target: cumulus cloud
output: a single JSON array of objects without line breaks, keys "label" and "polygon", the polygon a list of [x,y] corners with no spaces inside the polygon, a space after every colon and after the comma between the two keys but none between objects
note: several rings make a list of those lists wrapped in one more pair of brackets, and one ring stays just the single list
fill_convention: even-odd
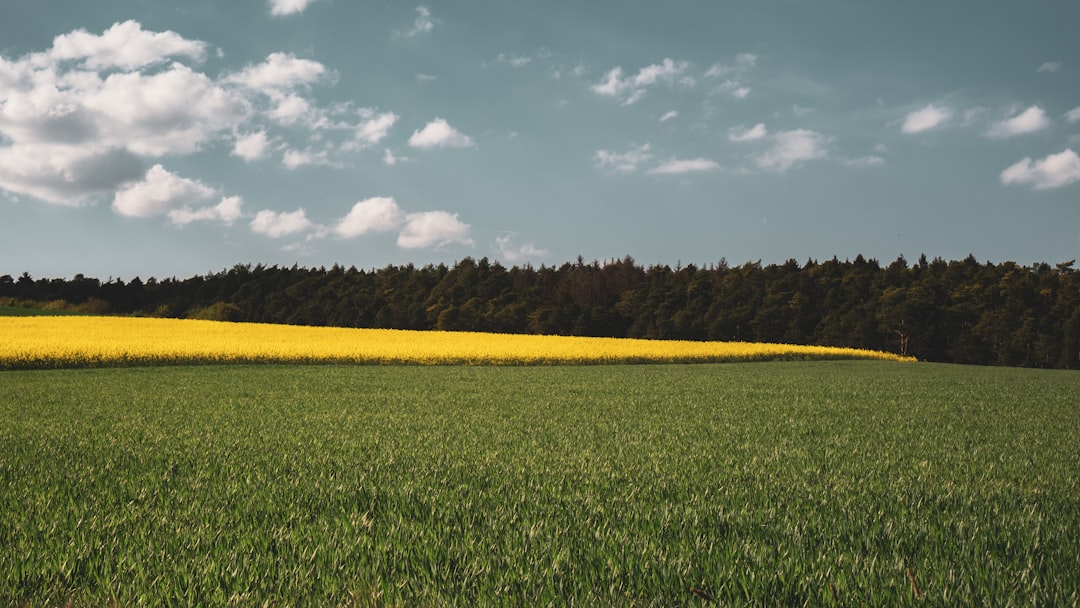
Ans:
[{"label": "cumulus cloud", "polygon": [[112,206],[115,211],[122,215],[134,217],[149,217],[166,214],[170,211],[185,206],[189,207],[216,194],[216,190],[198,181],[180,177],[164,169],[161,164],[157,164],[148,170],[143,180],[128,185],[116,192]]},{"label": "cumulus cloud", "polygon": [[636,170],[642,164],[652,160],[651,148],[650,143],[639,145],[633,143],[626,152],[619,153],[606,150],[599,150],[595,152],[593,159],[595,167],[620,173],[630,173]]},{"label": "cumulus cloud", "polygon": [[231,154],[250,162],[262,159],[266,157],[269,149],[269,140],[265,131],[259,131],[240,137],[236,140]]},{"label": "cumulus cloud", "polygon": [[784,172],[796,165],[812,160],[822,159],[828,156],[828,146],[830,139],[822,134],[811,130],[799,129],[779,132],[771,138],[773,143],[772,148],[754,158],[759,169],[780,172]]},{"label": "cumulus cloud", "polygon": [[437,118],[430,122],[421,130],[414,132],[407,142],[410,146],[423,149],[450,147],[461,148],[475,146],[473,140],[449,125],[445,119]]},{"label": "cumulus cloud", "polygon": [[653,168],[648,171],[649,174],[662,175],[673,175],[709,171],[718,169],[719,165],[713,160],[705,158],[698,158],[694,159],[670,159]]},{"label": "cumulus cloud", "polygon": [[1080,107],[1077,107],[1069,111],[1064,114],[1064,118],[1071,124],[1080,121]]},{"label": "cumulus cloud", "polygon": [[328,69],[322,64],[316,61],[298,58],[292,53],[275,52],[270,54],[263,63],[247,66],[239,72],[228,76],[226,80],[275,98],[279,98],[296,89],[308,87],[328,75]]},{"label": "cumulus cloud", "polygon": [[660,117],[659,122],[663,123],[678,117],[680,112],[672,110],[667,112]]},{"label": "cumulus cloud", "polygon": [[249,224],[253,232],[276,238],[302,232],[313,228],[314,224],[307,218],[305,209],[300,208],[292,212],[276,212],[269,210],[260,210]]},{"label": "cumulus cloud", "polygon": [[385,165],[389,166],[393,166],[402,161],[407,160],[407,158],[397,156],[390,148],[385,148],[383,158],[382,160]]},{"label": "cumulus cloud", "polygon": [[182,226],[197,221],[218,221],[230,225],[242,216],[242,198],[238,196],[225,197],[216,205],[197,209],[187,206],[169,211],[167,216],[174,225]]},{"label": "cumulus cloud", "polygon": [[402,248],[411,249],[435,247],[441,248],[455,243],[474,247],[474,241],[468,237],[470,226],[460,221],[457,214],[453,214],[443,211],[426,211],[406,214],[405,223],[397,239],[397,245]]},{"label": "cumulus cloud", "polygon": [[938,127],[951,117],[951,112],[948,108],[935,106],[934,104],[928,104],[927,106],[919,110],[908,113],[901,127],[902,132],[908,134],[918,133]]},{"label": "cumulus cloud", "polygon": [[49,203],[67,206],[79,206],[94,197],[113,194],[123,184],[142,178],[147,170],[139,157],[123,149],[94,146],[81,147],[66,145],[22,143],[0,148],[0,187],[9,192],[31,196]]},{"label": "cumulus cloud", "polygon": [[516,246],[512,243],[513,239],[513,235],[505,235],[496,238],[496,247],[498,259],[511,264],[525,260],[542,258],[548,254],[547,250],[538,248],[532,243],[528,243]]},{"label": "cumulus cloud", "polygon": [[331,232],[343,238],[351,238],[374,232],[383,232],[393,230],[401,226],[405,220],[405,215],[393,198],[387,197],[374,197],[357,202],[345,217],[340,220],[332,227]]},{"label": "cumulus cloud", "polygon": [[56,62],[71,61],[81,62],[83,66],[92,70],[115,68],[133,70],[163,62],[171,57],[185,56],[197,61],[203,61],[207,44],[201,41],[188,40],[173,31],[151,32],[143,30],[140,23],[130,20],[122,23],[117,23],[107,29],[99,36],[82,29],[58,36],[54,40],[52,48],[47,53],[48,58]]},{"label": "cumulus cloud", "polygon": [[391,127],[395,124],[399,117],[394,112],[387,112],[374,115],[363,121],[355,128],[355,140],[365,145],[371,145],[376,144],[387,136]]},{"label": "cumulus cloud", "polygon": [[999,177],[1003,185],[1028,185],[1037,190],[1041,190],[1059,188],[1080,181],[1080,157],[1071,149],[1067,149],[1059,153],[1049,155],[1042,159],[1035,161],[1027,157],[1002,171]]},{"label": "cumulus cloud", "polygon": [[269,4],[271,11],[271,15],[276,16],[283,16],[302,13],[315,0],[269,0]]},{"label": "cumulus cloud", "polygon": [[756,54],[748,53],[738,53],[733,64],[718,62],[709,67],[703,75],[707,78],[717,78],[727,76],[733,74],[741,73],[756,66],[758,58]]},{"label": "cumulus cloud", "polygon": [[329,159],[327,151],[314,152],[310,147],[303,150],[288,149],[284,152],[282,162],[283,166],[290,170],[294,170],[300,167],[316,165],[333,166],[333,162]]},{"label": "cumulus cloud", "polygon": [[733,142],[744,142],[760,140],[767,135],[767,130],[764,123],[759,123],[750,128],[734,128],[729,130],[728,135],[728,139]]},{"label": "cumulus cloud", "polygon": [[721,94],[725,94],[737,99],[745,99],[751,93],[752,89],[744,84],[734,80],[728,80],[716,86],[713,90],[714,93]]},{"label": "cumulus cloud", "polygon": [[1035,132],[1045,129],[1050,125],[1050,121],[1043,109],[1037,106],[1032,106],[1015,116],[993,124],[986,135],[997,138],[1006,138]]},{"label": "cumulus cloud", "polygon": [[650,86],[658,82],[673,83],[677,77],[684,73],[689,64],[685,61],[675,61],[666,57],[661,63],[647,66],[640,69],[636,75],[625,75],[620,65],[611,69],[600,82],[595,84],[590,87],[594,93],[605,96],[623,97],[623,105],[630,105],[640,100]]},{"label": "cumulus cloud", "polygon": [[1037,72],[1057,72],[1062,66],[1062,62],[1045,62],[1038,67]]}]

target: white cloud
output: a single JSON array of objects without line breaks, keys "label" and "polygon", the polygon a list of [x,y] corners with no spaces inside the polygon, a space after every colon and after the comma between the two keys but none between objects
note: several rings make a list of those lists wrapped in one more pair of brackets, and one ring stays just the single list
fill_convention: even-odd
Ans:
[{"label": "white cloud", "polygon": [[122,23],[116,23],[99,36],[80,29],[56,37],[48,54],[49,58],[55,61],[81,61],[85,67],[93,70],[115,68],[134,70],[162,62],[171,57],[185,56],[197,61],[204,60],[207,45],[205,42],[188,40],[172,31],[160,32],[143,31],[140,23],[130,20]]},{"label": "white cloud", "polygon": [[639,101],[646,92],[647,88],[660,81],[670,84],[687,69],[689,64],[684,61],[675,61],[666,57],[661,63],[647,66],[640,69],[636,75],[624,77],[622,67],[615,67],[607,73],[602,81],[589,87],[594,93],[606,96],[620,96],[624,98],[623,105],[630,105]]},{"label": "white cloud", "polygon": [[663,123],[667,121],[678,117],[680,112],[672,110],[667,112],[659,118],[659,122]]},{"label": "white cloud", "polygon": [[507,65],[514,68],[522,68],[532,62],[533,57],[529,55],[508,55],[501,52],[496,58],[495,62],[498,63]]},{"label": "white cloud", "polygon": [[842,161],[845,166],[854,167],[872,167],[883,166],[886,160],[882,157],[874,155],[870,155],[864,157],[849,159]]},{"label": "white cloud", "polygon": [[993,124],[986,135],[997,138],[1004,138],[1036,132],[1046,128],[1050,125],[1050,121],[1043,109],[1037,106],[1031,106],[1016,116]]},{"label": "white cloud", "polygon": [[268,116],[274,121],[282,125],[294,125],[302,121],[309,120],[312,115],[312,109],[310,103],[305,99],[297,95],[290,94],[280,99],[275,107],[268,112]]},{"label": "white cloud", "polygon": [[626,152],[618,153],[606,150],[598,150],[593,157],[595,167],[609,170],[619,173],[630,173],[637,170],[638,166],[652,159],[650,143],[639,145],[633,143]]},{"label": "white cloud", "polygon": [[744,142],[760,140],[767,135],[767,130],[764,123],[759,123],[752,127],[744,129],[738,129],[734,128],[729,130],[727,138],[733,142]]},{"label": "white cloud", "polygon": [[715,170],[720,167],[715,161],[704,158],[697,158],[695,159],[670,159],[653,168],[648,171],[649,174],[662,175],[672,175]]},{"label": "white cloud", "polygon": [[454,147],[458,148],[471,147],[475,145],[472,139],[453,128],[443,118],[437,118],[430,122],[421,130],[415,131],[409,139],[408,144],[413,147],[425,149],[440,147]]},{"label": "white cloud", "polygon": [[938,127],[950,118],[951,112],[948,108],[936,106],[932,104],[928,104],[927,106],[919,110],[911,112],[907,114],[901,128],[901,132],[909,134],[921,132]]},{"label": "white cloud", "polygon": [[315,0],[269,0],[269,4],[271,11],[271,15],[276,16],[282,16],[302,13]]},{"label": "white cloud", "polygon": [[470,246],[474,246],[474,242],[468,235],[470,226],[461,222],[456,214],[452,214],[444,211],[427,211],[408,214],[405,219],[405,224],[398,237],[397,242],[399,247],[410,249],[434,247],[442,247],[456,243]]},{"label": "white cloud", "polygon": [[1071,124],[1080,121],[1080,107],[1077,107],[1069,111],[1064,114],[1064,118]]},{"label": "white cloud", "polygon": [[281,97],[287,92],[302,87],[307,87],[328,75],[329,71],[324,65],[316,61],[298,58],[290,53],[275,52],[270,54],[262,64],[250,65],[239,72],[228,76],[227,80],[275,98]]},{"label": "white cloud", "polygon": [[1039,66],[1037,70],[1039,72],[1057,72],[1062,66],[1062,62],[1045,62]]},{"label": "white cloud", "polygon": [[371,117],[363,121],[356,127],[355,134],[355,139],[363,144],[372,145],[378,143],[388,135],[389,131],[399,118],[394,112],[386,112]]},{"label": "white cloud", "polygon": [[246,120],[251,114],[251,105],[243,97],[216,84],[203,74],[195,72],[186,66],[174,63],[168,70],[148,76],[138,73],[113,74],[107,77],[98,90],[85,91],[78,102],[99,127],[98,136],[111,144],[124,147],[139,155],[159,156],[170,154],[190,154],[221,133]]},{"label": "white cloud", "polygon": [[772,137],[773,145],[770,149],[755,158],[755,162],[760,169],[783,172],[800,163],[812,160],[822,159],[828,156],[828,146],[830,139],[820,133],[810,130],[799,129],[779,132]]},{"label": "white cloud", "polygon": [[182,226],[195,221],[219,221],[229,225],[242,216],[242,198],[237,196],[223,198],[216,206],[195,209],[189,206],[183,207],[169,211],[167,215],[170,221],[175,225]]},{"label": "white cloud", "polygon": [[402,225],[405,220],[404,214],[393,198],[387,197],[374,197],[357,202],[352,208],[349,213],[335,224],[331,230],[336,235],[345,238],[350,238],[373,232],[383,232],[393,230]]},{"label": "white cloud", "polygon": [[249,224],[252,231],[261,234],[274,238],[285,236],[305,231],[314,227],[313,223],[307,218],[305,209],[301,208],[293,212],[276,212],[269,210],[260,210]]},{"label": "white cloud", "polygon": [[1067,149],[1059,153],[1049,155],[1041,160],[1035,161],[1027,157],[1002,171],[999,177],[1003,185],[1029,185],[1038,190],[1052,189],[1065,186],[1080,181],[1080,157],[1071,149]]},{"label": "white cloud", "polygon": [[282,162],[285,167],[291,171],[303,166],[319,165],[326,166],[333,166],[333,163],[329,160],[327,151],[313,152],[309,147],[303,150],[289,149],[284,152]]},{"label": "white cloud", "polygon": [[415,9],[417,16],[413,24],[412,28],[404,32],[399,32],[395,34],[396,36],[413,37],[430,33],[434,28],[437,22],[432,17],[431,11],[426,6],[419,6]]},{"label": "white cloud", "polygon": [[525,260],[542,258],[548,254],[547,250],[537,248],[533,243],[528,243],[515,247],[512,243],[513,235],[505,235],[496,238],[496,246],[498,259],[511,264]]},{"label": "white cloud", "polygon": [[269,140],[265,131],[258,131],[248,135],[240,137],[236,140],[231,154],[239,157],[249,162],[262,159],[266,157],[269,146]]},{"label": "white cloud", "polygon": [[115,194],[112,207],[118,214],[134,217],[149,217],[165,214],[172,210],[186,206],[191,206],[216,194],[215,190],[198,181],[182,178],[166,170],[158,163],[148,170],[143,180],[126,186]]}]

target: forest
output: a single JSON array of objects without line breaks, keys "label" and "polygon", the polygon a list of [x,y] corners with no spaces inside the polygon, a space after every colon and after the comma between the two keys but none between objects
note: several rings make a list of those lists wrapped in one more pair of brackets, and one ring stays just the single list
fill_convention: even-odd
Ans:
[{"label": "forest", "polygon": [[936,362],[1073,369],[1080,368],[1080,275],[1070,262],[1054,264],[979,263],[973,256],[957,261],[921,258],[913,264],[902,257],[886,265],[860,255],[853,259],[730,266],[725,259],[707,266],[638,265],[631,257],[588,263],[581,259],[558,266],[506,266],[487,259],[464,258],[454,265],[396,266],[367,270],[339,266],[317,268],[240,265],[215,273],[183,279],[98,279],[77,275],[69,279],[0,276],[0,305],[41,307],[76,312],[330,326],[700,340],[753,341],[852,347],[888,351]]}]

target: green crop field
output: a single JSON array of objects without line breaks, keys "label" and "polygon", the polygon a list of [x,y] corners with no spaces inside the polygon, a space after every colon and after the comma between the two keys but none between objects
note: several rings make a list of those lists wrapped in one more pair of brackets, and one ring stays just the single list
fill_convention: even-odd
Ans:
[{"label": "green crop field", "polygon": [[3,372],[0,382],[0,606],[395,605],[765,606],[1078,605],[1080,573],[1080,375],[1073,372],[849,361],[666,366],[480,367],[227,366]]}]

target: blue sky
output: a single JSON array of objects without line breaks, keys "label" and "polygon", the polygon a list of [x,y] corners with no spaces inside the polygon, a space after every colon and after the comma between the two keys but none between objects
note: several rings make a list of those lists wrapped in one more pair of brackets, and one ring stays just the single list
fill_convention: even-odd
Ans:
[{"label": "blue sky", "polygon": [[180,3],[139,0],[7,0],[0,15],[0,274],[186,277],[248,263],[312,266],[450,263],[466,256],[535,265],[632,256],[642,264],[708,263],[870,257],[890,262],[899,255],[1057,263],[1080,257],[1080,8],[1075,0],[970,0],[891,2],[857,0],[491,1],[406,3],[335,0],[190,0]]}]

